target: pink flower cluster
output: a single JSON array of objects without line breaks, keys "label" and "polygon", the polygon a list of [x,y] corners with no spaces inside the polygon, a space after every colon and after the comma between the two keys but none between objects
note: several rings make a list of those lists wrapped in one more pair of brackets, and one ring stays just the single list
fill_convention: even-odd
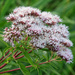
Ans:
[{"label": "pink flower cluster", "polygon": [[42,12],[38,9],[30,7],[19,7],[13,10],[13,14],[12,12],[8,17],[5,18],[9,21],[13,21],[12,22],[11,28],[8,29],[7,27],[5,28],[4,35],[4,41],[9,42],[10,42],[11,45],[14,46],[14,42],[13,42],[14,40],[19,43],[19,41],[23,39],[25,34],[26,34],[31,37],[31,39],[30,43],[34,44],[32,45],[35,46],[37,48],[48,48],[48,49],[53,51],[58,53],[56,54],[61,57],[63,58],[61,59],[65,59],[68,62],[72,62],[73,56],[71,50],[67,47],[73,46],[73,44],[69,39],[69,34],[68,27],[64,25],[58,23],[62,21],[61,20],[59,16],[58,15],[54,15],[49,12]]}]

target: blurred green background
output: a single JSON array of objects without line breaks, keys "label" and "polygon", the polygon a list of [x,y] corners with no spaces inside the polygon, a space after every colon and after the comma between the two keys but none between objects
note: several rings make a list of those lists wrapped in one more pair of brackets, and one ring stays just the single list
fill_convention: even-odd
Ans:
[{"label": "blurred green background", "polygon": [[[0,31],[1,31],[3,31],[5,27],[9,27],[11,25],[10,21],[8,24],[6,20],[5,21],[5,16],[9,15],[9,13],[11,13],[13,9],[19,6],[30,6],[35,7],[43,11],[48,11],[54,14],[56,14],[60,16],[63,21],[62,23],[67,25],[68,26],[69,26],[70,35],[70,39],[73,43],[74,44],[72,48],[71,49],[74,56],[75,57],[75,0],[0,0]],[[74,75],[75,75],[75,60],[74,60],[75,58],[73,59],[73,63],[69,64],[67,64],[63,61],[64,62],[57,62],[58,69],[55,70],[57,71],[49,72],[48,75]],[[1,75],[22,75],[21,71],[14,71],[14,72],[3,74]],[[0,40],[0,50],[1,50],[0,52],[7,46]],[[36,71],[35,71],[30,75],[37,75]],[[42,75],[46,75],[48,74],[43,73]],[[3,34],[0,32],[0,36],[1,35]],[[1,40],[1,36],[0,38]]]}]

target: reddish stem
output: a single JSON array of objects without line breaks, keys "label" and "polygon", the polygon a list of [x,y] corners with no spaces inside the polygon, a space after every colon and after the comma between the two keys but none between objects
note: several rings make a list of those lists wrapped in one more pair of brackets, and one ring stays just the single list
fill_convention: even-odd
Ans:
[{"label": "reddish stem", "polygon": [[15,57],[16,55],[18,52],[18,51],[14,54]]},{"label": "reddish stem", "polygon": [[[11,53],[7,55],[0,63],[1,63],[8,57],[13,53]],[[16,49],[12,50],[15,51],[15,50]]]},{"label": "reddish stem", "polygon": [[4,57],[4,55],[0,60],[1,61]]},{"label": "reddish stem", "polygon": [[11,53],[5,57],[0,63],[1,63],[8,57],[13,53]]},{"label": "reddish stem", "polygon": [[31,53],[33,51],[31,50],[27,53]]},{"label": "reddish stem", "polygon": [[[15,69],[13,69],[8,71],[0,72],[0,74],[1,74],[14,71],[19,70],[21,69],[19,68]],[[52,61],[56,59],[52,59],[52,60],[44,62],[43,62],[37,65],[39,65],[44,64]],[[32,67],[32,65],[28,65],[30,66],[26,66],[26,68]]]},{"label": "reddish stem", "polygon": [[7,65],[5,62],[1,67],[0,65],[0,69]]},{"label": "reddish stem", "polygon": [[5,57],[7,55],[12,48],[11,48],[5,53]]},{"label": "reddish stem", "polygon": [[[12,48],[9,49],[5,54],[6,57],[4,58],[4,56],[0,59],[1,62],[0,63],[2,63],[7,57],[9,57],[12,53],[8,54],[10,50],[11,50]],[[23,52],[20,52],[17,54],[18,51],[14,54],[14,56],[13,56],[15,59],[18,59],[24,57],[24,55],[21,56],[16,58],[16,56],[17,56]],[[6,63],[1,66],[0,67],[0,69],[7,65]],[[31,53],[32,51],[31,49],[28,53]],[[15,49],[13,51],[15,51]],[[21,46],[20,46],[21,47]],[[8,55],[7,55],[8,54]],[[6,55],[7,55],[7,56]],[[4,59],[3,59],[4,58]],[[3,60],[2,59],[3,59]],[[2,60],[2,61],[1,61]]]},{"label": "reddish stem", "polygon": [[[19,53],[13,56],[15,59],[18,59],[24,57],[24,55],[20,56],[20,57],[17,57],[18,55],[21,54],[22,52],[20,52]],[[31,53],[32,52],[32,50],[29,51],[28,53]],[[17,58],[16,57],[17,57]]]},{"label": "reddish stem", "polygon": [[[5,54],[5,56],[8,54],[11,49],[11,47]],[[1,61],[4,57],[4,55],[0,60]]]},{"label": "reddish stem", "polygon": [[20,52],[14,56],[17,57],[18,55],[22,53],[23,52]]},{"label": "reddish stem", "polygon": [[21,56],[16,58],[15,56],[15,59],[18,59],[24,57],[24,55]]}]

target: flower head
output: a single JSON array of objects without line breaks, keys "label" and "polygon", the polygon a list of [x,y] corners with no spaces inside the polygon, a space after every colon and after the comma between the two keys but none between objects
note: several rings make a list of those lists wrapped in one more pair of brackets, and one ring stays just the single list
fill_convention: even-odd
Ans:
[{"label": "flower head", "polygon": [[65,59],[67,62],[71,62],[71,59],[73,59],[73,56],[71,50],[67,48],[73,45],[71,41],[69,39],[69,34],[68,27],[62,24],[60,24],[58,23],[62,21],[61,20],[59,16],[58,15],[54,15],[49,12],[42,12],[38,9],[30,7],[19,7],[13,10],[13,14],[12,12],[8,17],[5,18],[9,21],[13,21],[12,22],[11,28],[8,29],[7,27],[5,28],[4,35],[4,41],[9,42],[13,45],[11,46],[14,46],[14,42],[13,42],[14,40],[18,42],[23,39],[25,34],[26,34],[31,37],[32,37],[30,43],[32,43],[34,47],[35,46],[37,48],[47,48],[58,53],[56,54],[61,57],[63,58],[61,59]]}]

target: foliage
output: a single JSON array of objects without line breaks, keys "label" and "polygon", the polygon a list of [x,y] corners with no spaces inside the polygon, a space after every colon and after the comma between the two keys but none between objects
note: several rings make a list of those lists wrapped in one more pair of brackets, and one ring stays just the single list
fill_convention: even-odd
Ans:
[{"label": "foliage", "polygon": [[[15,7],[22,6],[30,6],[38,8],[42,10],[43,11],[49,11],[55,14],[57,14],[63,19],[63,23],[67,25],[68,27],[69,25],[69,30],[71,34],[70,33],[70,38],[74,44],[75,46],[75,1],[73,0],[10,0],[12,1],[8,0],[0,0],[0,57],[4,55],[4,54],[8,49],[9,47],[10,49],[10,45],[2,40],[3,39],[2,36],[3,29],[6,27],[9,27],[11,24],[11,22],[7,23],[7,22],[4,17],[8,15],[10,11],[11,13],[12,11]],[[0,71],[3,71],[5,68],[5,70],[9,70],[9,66],[11,70],[12,69],[15,67],[16,69],[18,65],[18,63],[20,67],[23,72],[24,75],[26,71],[27,72],[26,75],[28,75],[29,74],[29,70],[30,71],[30,75],[51,75],[49,74],[54,75],[75,75],[75,61],[74,59],[72,64],[67,64],[63,61],[64,62],[52,62],[48,64],[44,64],[38,66],[36,63],[35,62],[35,61],[39,63],[41,62],[39,61],[44,61],[49,59],[50,57],[50,53],[51,55],[50,51],[47,51],[45,54],[45,52],[41,50],[40,49],[38,53],[38,51],[33,51],[31,56],[31,54],[30,53],[28,57],[27,54],[28,56],[27,52],[26,51],[22,53],[26,56],[25,57],[25,58],[18,59],[19,60],[15,61],[14,60],[12,57],[11,55],[10,58],[6,58],[8,59],[3,62],[6,62],[12,59],[13,61],[10,62],[10,64],[9,62],[7,66],[2,69],[0,69]],[[19,69],[19,71],[9,72],[11,73],[1,74],[4,75],[22,75],[22,73]],[[30,64],[34,66],[27,69],[25,67],[22,66],[26,66]],[[71,48],[74,56],[75,58],[75,53],[74,51],[75,47],[73,47]],[[37,65],[38,67],[41,67],[39,68],[38,68],[37,69]],[[44,49],[45,51],[48,49]],[[23,45],[22,41],[21,44]],[[23,51],[20,49],[19,49],[19,50]],[[34,55],[35,53],[36,55],[36,56]],[[26,57],[28,58],[26,59],[25,59]],[[19,62],[22,61],[24,62]],[[42,55],[41,53],[42,51]],[[17,61],[17,65],[16,63]],[[36,65],[36,66],[35,66],[33,65]],[[14,52],[13,53],[14,55]],[[24,68],[24,71],[23,69]]]}]

